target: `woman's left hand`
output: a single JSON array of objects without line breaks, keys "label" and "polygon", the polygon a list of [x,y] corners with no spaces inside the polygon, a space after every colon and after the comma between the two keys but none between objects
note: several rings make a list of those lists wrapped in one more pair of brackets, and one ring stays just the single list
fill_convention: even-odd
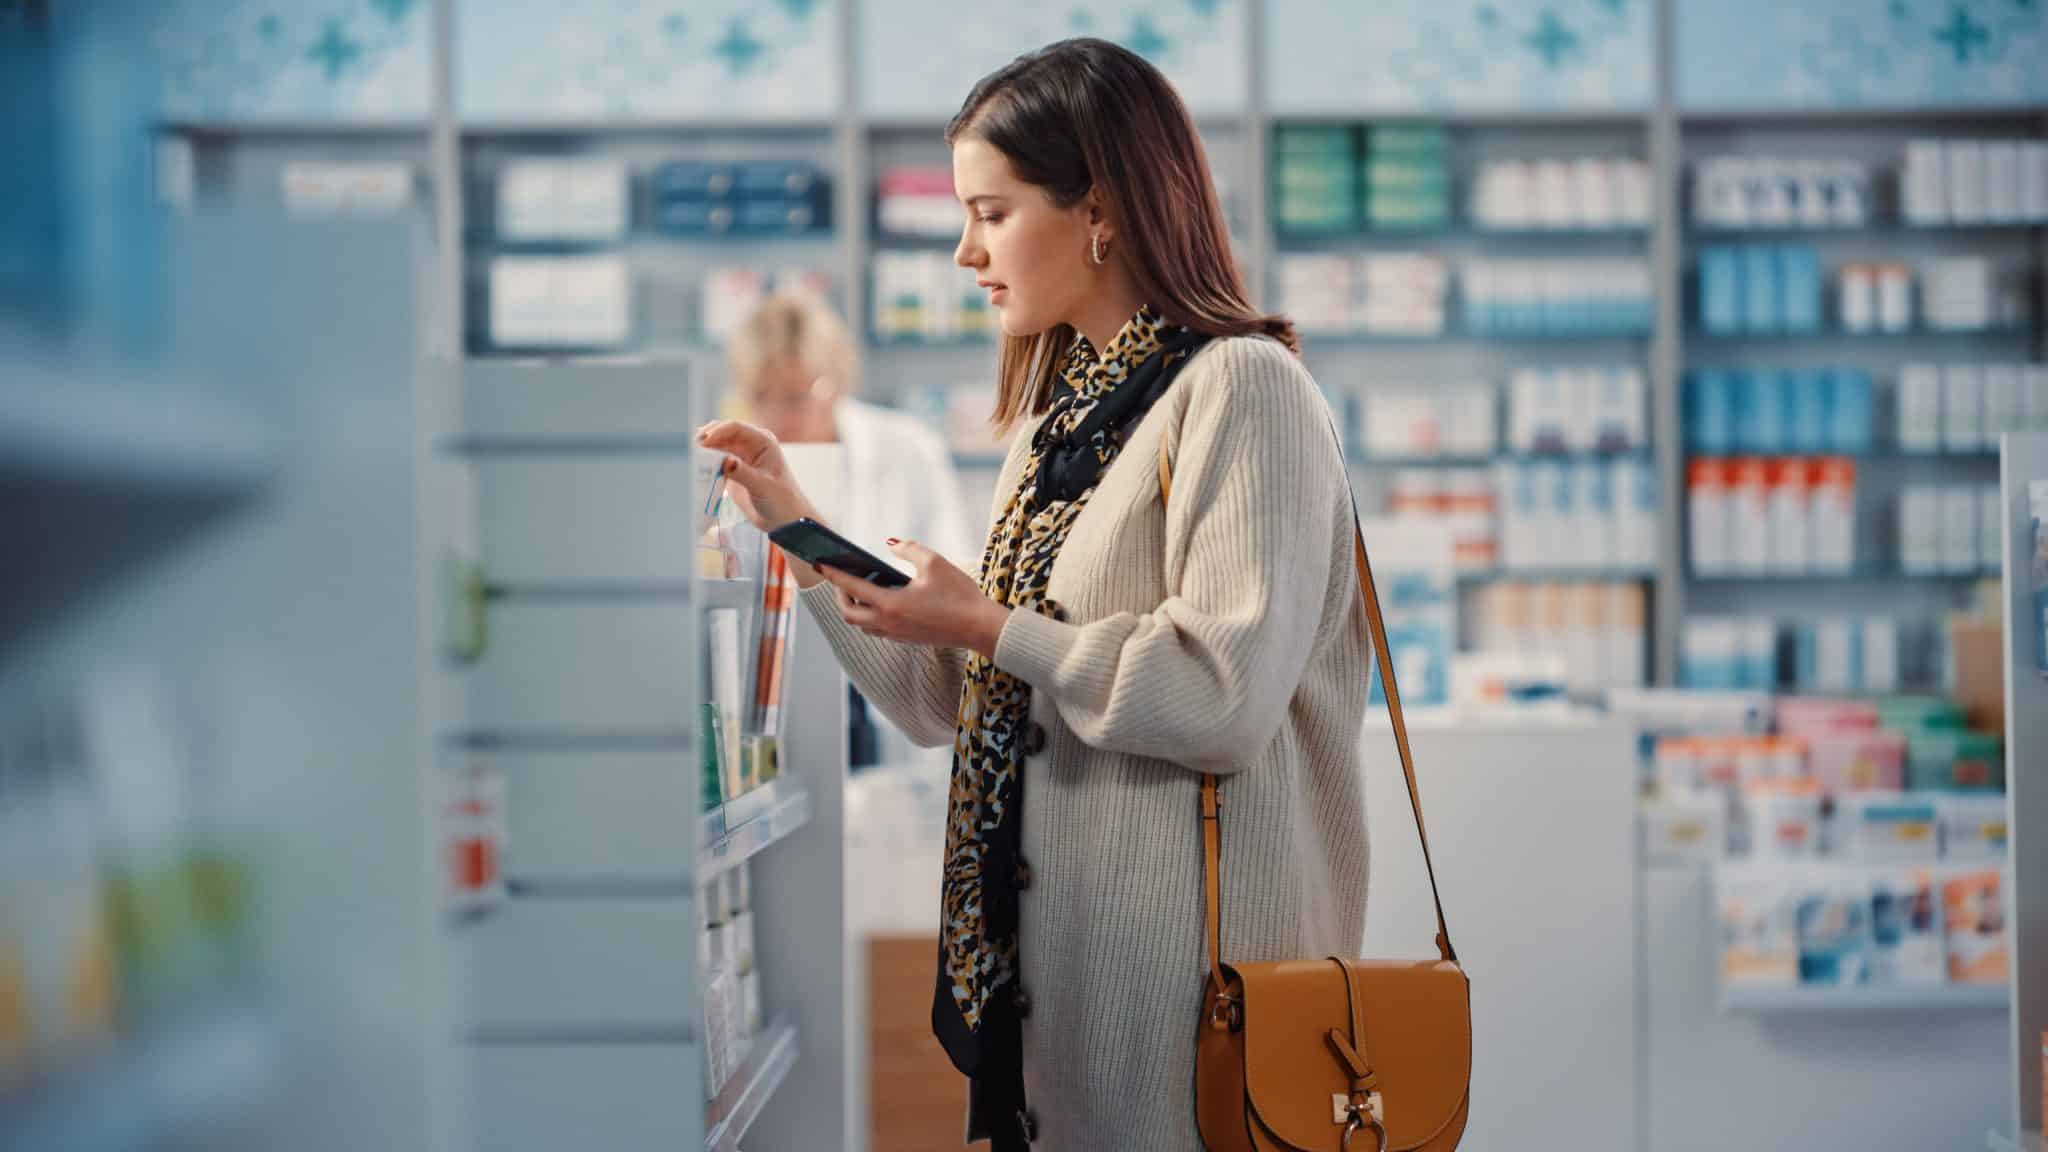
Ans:
[{"label": "woman's left hand", "polygon": [[913,565],[917,573],[906,587],[889,589],[827,566],[817,570],[834,587],[843,619],[866,634],[906,643],[971,650],[991,659],[1011,609],[985,595],[973,579],[938,554],[914,542],[890,540],[890,550]]}]

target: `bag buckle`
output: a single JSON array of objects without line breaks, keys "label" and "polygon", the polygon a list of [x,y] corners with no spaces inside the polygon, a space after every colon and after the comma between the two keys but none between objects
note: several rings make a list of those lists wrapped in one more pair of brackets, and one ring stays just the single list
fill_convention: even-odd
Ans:
[{"label": "bag buckle", "polygon": [[1350,1097],[1340,1094],[1332,1095],[1334,1121],[1346,1124],[1341,1147],[1343,1152],[1353,1152],[1353,1136],[1369,1127],[1377,1135],[1377,1152],[1387,1152],[1388,1138],[1384,1123],[1384,1108],[1381,1093],[1371,1092],[1359,1097]]},{"label": "bag buckle", "polygon": [[1219,993],[1212,1003],[1210,1014],[1210,1025],[1218,1031],[1236,1031],[1242,1018],[1238,998],[1226,993]]}]

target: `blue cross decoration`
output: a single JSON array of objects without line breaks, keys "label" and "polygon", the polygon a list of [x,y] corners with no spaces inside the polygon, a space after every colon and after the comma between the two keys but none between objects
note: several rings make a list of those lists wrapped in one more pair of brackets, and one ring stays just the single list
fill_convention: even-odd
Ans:
[{"label": "blue cross decoration", "polygon": [[765,45],[750,33],[743,19],[735,19],[731,23],[726,34],[714,47],[714,53],[725,60],[731,72],[736,75],[746,72],[754,65],[765,50]]},{"label": "blue cross decoration", "polygon": [[333,83],[361,54],[361,48],[358,43],[348,38],[340,20],[332,18],[325,23],[321,37],[308,50],[308,58],[323,66],[328,82]]},{"label": "blue cross decoration", "polygon": [[417,0],[371,0],[373,7],[394,24],[402,22],[417,5]]},{"label": "blue cross decoration", "polygon": [[1544,59],[1545,65],[1552,70],[1560,68],[1567,57],[1578,54],[1580,50],[1579,37],[1557,17],[1553,9],[1545,9],[1536,28],[1524,38],[1524,43]]},{"label": "blue cross decoration", "polygon": [[673,12],[667,15],[663,23],[664,32],[671,39],[679,39],[684,35],[686,26],[685,15],[681,12]]},{"label": "blue cross decoration", "polygon": [[1972,50],[1988,48],[1990,36],[1986,27],[1972,18],[1965,6],[1960,3],[1953,5],[1951,18],[1948,24],[1934,32],[1934,38],[1946,44],[1954,51],[1957,65],[1969,64]]},{"label": "blue cross decoration", "polygon": [[1134,18],[1132,30],[1125,40],[1125,46],[1139,55],[1151,60],[1156,59],[1169,47],[1169,41],[1161,35],[1149,15],[1141,13]]},{"label": "blue cross decoration", "polygon": [[800,22],[807,20],[815,6],[817,0],[780,0],[781,5],[793,19]]}]

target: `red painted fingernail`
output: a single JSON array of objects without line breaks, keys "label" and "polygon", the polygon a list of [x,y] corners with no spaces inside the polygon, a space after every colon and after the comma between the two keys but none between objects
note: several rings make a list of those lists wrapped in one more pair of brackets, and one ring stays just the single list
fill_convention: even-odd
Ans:
[{"label": "red painted fingernail", "polygon": [[894,545],[900,543],[900,539],[891,537],[893,538],[887,538],[886,542],[890,545]]}]

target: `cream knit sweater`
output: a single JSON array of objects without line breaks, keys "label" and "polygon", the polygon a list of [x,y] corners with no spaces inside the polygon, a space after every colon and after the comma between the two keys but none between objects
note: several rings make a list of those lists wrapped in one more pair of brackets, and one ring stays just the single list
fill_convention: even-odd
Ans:
[{"label": "cream knit sweater", "polygon": [[[1197,772],[1221,774],[1223,958],[1230,962],[1359,953],[1366,900],[1368,851],[1358,750],[1370,658],[1351,554],[1353,529],[1346,476],[1322,396],[1299,361],[1270,339],[1212,340],[1138,425],[1072,529],[1050,575],[1048,596],[1066,609],[1065,621],[1014,611],[1000,638],[995,662],[1033,686],[1031,716],[1050,737],[1024,765],[1023,852],[1035,876],[1020,905],[1021,980],[1033,1003],[1023,1027],[1025,1080],[1042,1147],[1068,1152],[1195,1150],[1193,1044],[1206,971]],[[934,746],[952,743],[964,653],[873,639],[844,623],[827,584],[803,594],[854,683],[916,742]],[[998,482],[998,509],[1016,485],[1032,428],[1016,436]],[[1161,436],[1168,436],[1174,469],[1171,507],[1160,501],[1157,456]]]}]

